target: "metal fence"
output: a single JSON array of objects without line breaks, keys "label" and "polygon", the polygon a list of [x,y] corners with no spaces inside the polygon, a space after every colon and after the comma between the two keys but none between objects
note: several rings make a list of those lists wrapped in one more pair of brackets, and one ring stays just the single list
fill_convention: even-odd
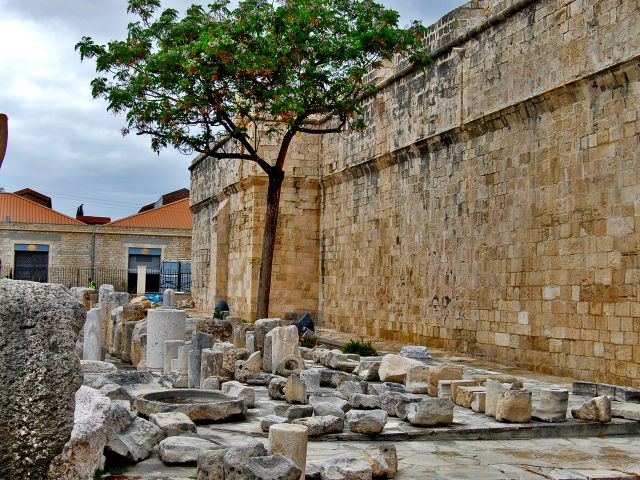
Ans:
[{"label": "metal fence", "polygon": [[[106,268],[93,268],[53,267],[48,269],[48,274],[45,278],[40,271],[34,269],[32,273],[27,269],[22,268],[17,277],[15,270],[7,266],[3,266],[0,270],[0,278],[18,279],[61,284],[69,287],[89,287],[91,279],[98,286],[104,284],[110,284],[114,286],[115,290],[132,293],[137,289],[137,271],[132,272],[128,269]],[[178,264],[176,268],[175,262],[167,265],[163,264],[161,270],[147,270],[147,280],[148,294],[157,289],[161,292],[168,288],[178,291],[190,293],[191,277],[190,265]],[[154,277],[154,281],[149,281]]]}]

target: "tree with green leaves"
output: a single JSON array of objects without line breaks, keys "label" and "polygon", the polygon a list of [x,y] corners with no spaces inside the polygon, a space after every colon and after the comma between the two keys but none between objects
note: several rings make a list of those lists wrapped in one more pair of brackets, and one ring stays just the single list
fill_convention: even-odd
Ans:
[{"label": "tree with green leaves", "polygon": [[[376,94],[376,86],[366,81],[366,74],[397,54],[405,54],[420,67],[429,61],[421,48],[424,29],[417,21],[407,28],[398,28],[399,14],[371,0],[243,0],[232,10],[227,0],[217,0],[206,6],[191,5],[181,17],[175,9],[160,10],[160,0],[129,0],[128,13],[136,15],[138,20],[129,24],[127,38],[100,46],[86,36],[76,46],[82,59],[95,58],[98,77],[92,81],[92,96],[106,99],[109,111],[126,114],[125,134],[131,132],[150,136],[153,150],[173,147],[186,154],[199,153],[213,158],[255,162],[268,176],[267,204],[260,269],[256,318],[267,317],[280,196],[288,148],[295,135],[337,133],[350,129],[365,129],[362,100]],[[261,158],[254,131],[264,130],[279,141],[277,158]]]}]

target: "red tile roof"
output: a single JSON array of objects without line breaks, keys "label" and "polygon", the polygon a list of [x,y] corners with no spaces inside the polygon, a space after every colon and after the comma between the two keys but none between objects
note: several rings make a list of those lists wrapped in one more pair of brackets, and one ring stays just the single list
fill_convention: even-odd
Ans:
[{"label": "red tile roof", "polygon": [[189,208],[189,199],[187,198],[154,209],[139,213],[112,222],[107,225],[110,226],[144,228],[159,228],[188,229],[192,229],[192,217]]},{"label": "red tile roof", "polygon": [[35,202],[9,192],[0,192],[0,222],[6,222],[8,217],[10,222],[23,223],[46,224],[56,224],[83,225],[83,223],[73,218],[43,206]]}]

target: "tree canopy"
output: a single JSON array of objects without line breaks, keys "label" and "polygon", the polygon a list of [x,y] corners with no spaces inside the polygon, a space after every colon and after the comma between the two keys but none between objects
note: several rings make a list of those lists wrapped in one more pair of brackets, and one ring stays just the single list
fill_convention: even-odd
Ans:
[{"label": "tree canopy", "polygon": [[[150,135],[153,150],[173,147],[186,154],[198,153],[212,157],[254,161],[268,174],[269,182],[257,315],[266,317],[280,192],[288,146],[295,135],[335,133],[348,129],[365,129],[363,99],[376,94],[376,86],[367,80],[368,73],[396,54],[408,55],[419,67],[430,61],[421,47],[424,29],[418,22],[404,29],[398,27],[399,14],[372,0],[244,0],[231,9],[227,0],[218,0],[206,5],[191,5],[182,16],[174,9],[160,10],[160,0],[129,0],[128,11],[138,19],[129,24],[127,38],[102,45],[85,36],[76,46],[82,59],[95,58],[98,77],[92,81],[92,96],[106,99],[109,111],[126,114],[126,124],[122,131]],[[277,158],[261,158],[255,131],[265,131],[280,140]]]}]

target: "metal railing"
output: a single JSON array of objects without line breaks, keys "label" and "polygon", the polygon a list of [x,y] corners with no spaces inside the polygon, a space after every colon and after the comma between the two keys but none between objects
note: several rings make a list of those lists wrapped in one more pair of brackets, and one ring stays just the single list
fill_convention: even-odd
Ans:
[{"label": "metal railing", "polygon": [[[22,267],[18,279],[13,269],[8,266],[1,266],[0,271],[0,278],[8,278],[42,282],[46,279],[47,283],[56,283],[71,287],[89,287],[91,279],[98,286],[104,284],[112,284],[116,291],[131,292],[135,291],[136,287],[137,270],[110,268],[95,268],[85,267],[81,268],[69,267],[53,267],[48,269],[48,275],[44,278],[40,269],[35,269],[31,272]],[[168,268],[147,270],[147,285],[155,285],[161,292],[168,288],[178,291],[190,293],[191,275],[190,268],[183,270],[182,265],[177,268]],[[155,282],[148,281],[151,276],[157,277]]]}]

